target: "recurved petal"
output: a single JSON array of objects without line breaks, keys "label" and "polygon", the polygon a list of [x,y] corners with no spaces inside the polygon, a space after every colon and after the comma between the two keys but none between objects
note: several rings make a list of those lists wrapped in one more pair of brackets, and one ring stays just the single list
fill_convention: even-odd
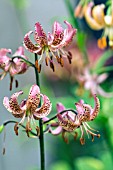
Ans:
[{"label": "recurved petal", "polygon": [[72,42],[73,38],[77,31],[76,29],[72,27],[72,26],[69,22],[65,21],[63,22],[67,25],[67,29],[64,30],[64,36],[61,44],[64,46],[66,46],[70,43]]},{"label": "recurved petal", "polygon": [[9,112],[12,112],[12,109],[10,108],[9,101],[8,97],[4,97],[3,102],[3,104]]},{"label": "recurved petal", "polygon": [[100,110],[100,102],[97,96],[95,95],[97,94],[93,94],[94,99],[95,103],[95,106],[93,110],[92,111],[92,115],[91,113],[90,120],[96,119],[95,118],[98,114]]},{"label": "recurved petal", "polygon": [[61,25],[60,26],[60,22],[59,24],[56,20],[53,25],[52,33],[54,38],[52,44],[54,46],[58,45],[59,44],[60,44],[63,39],[64,35],[64,31]]},{"label": "recurved petal", "polygon": [[75,103],[76,108],[78,113],[78,115],[82,115],[84,112],[84,110],[83,106],[80,102],[76,102],[78,103]]},{"label": "recurved petal", "polygon": [[108,74],[106,73],[104,73],[100,75],[97,77],[97,83],[99,83],[99,84],[106,80],[108,76]]},{"label": "recurved petal", "polygon": [[24,55],[24,47],[20,46],[13,55],[14,56],[19,56]]},{"label": "recurved petal", "polygon": [[56,104],[57,111],[58,113],[64,110],[65,110],[65,108],[63,104],[61,103],[57,103],[57,106]]},{"label": "recurved petal", "polygon": [[103,25],[98,23],[94,18],[93,19],[91,12],[92,14],[92,8],[94,4],[95,3],[91,2],[85,7],[85,10],[84,15],[88,25],[93,29],[95,30],[99,30],[103,28]]},{"label": "recurved petal", "polygon": [[41,51],[42,48],[39,46],[34,45],[30,39],[29,37],[32,32],[33,31],[29,31],[24,37],[24,41],[23,44],[25,48],[29,51],[33,53],[37,53]]},{"label": "recurved petal", "polygon": [[40,100],[40,89],[38,85],[34,84],[33,86],[32,84],[32,88],[31,86],[30,90],[27,103],[27,107],[29,108],[30,107],[32,113],[34,113],[38,106],[39,106]]},{"label": "recurved petal", "polygon": [[92,8],[92,15],[95,20],[98,24],[100,24],[104,26],[105,25],[104,16],[105,18],[104,11],[105,5],[104,4],[101,4],[99,5],[94,6],[93,10]]},{"label": "recurved petal", "polygon": [[10,53],[12,52],[11,49],[2,48],[1,50],[0,48],[0,57],[6,56],[7,53],[11,54]]},{"label": "recurved petal", "polygon": [[23,117],[24,111],[21,109],[19,104],[18,103],[17,99],[19,95],[23,94],[23,91],[19,91],[19,92],[14,93],[9,100],[9,105],[12,111],[12,113],[15,117],[19,118]]},{"label": "recurved petal", "polygon": [[49,99],[46,95],[41,95],[42,97],[43,103],[41,107],[36,109],[35,113],[33,115],[35,119],[43,118],[47,116],[50,112],[52,107],[52,105]]},{"label": "recurved petal", "polygon": [[103,89],[101,89],[103,88],[98,85],[97,89],[97,93],[102,96],[108,98],[113,97],[113,92],[107,92]]},{"label": "recurved petal", "polygon": [[54,135],[59,135],[62,131],[63,130],[61,126],[59,126],[53,130],[50,126],[49,131],[49,132]]},{"label": "recurved petal", "polygon": [[40,23],[38,21],[35,25],[35,33],[34,38],[38,45],[42,46],[41,47],[45,44],[47,44],[47,38],[46,34],[43,29]]}]

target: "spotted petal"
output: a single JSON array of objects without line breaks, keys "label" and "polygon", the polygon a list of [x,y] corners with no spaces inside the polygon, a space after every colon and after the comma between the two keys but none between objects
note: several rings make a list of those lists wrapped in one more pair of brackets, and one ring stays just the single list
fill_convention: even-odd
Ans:
[{"label": "spotted petal", "polygon": [[19,118],[23,117],[24,113],[25,112],[21,109],[19,104],[18,103],[17,99],[19,95],[23,94],[23,91],[19,91],[21,92],[17,92],[13,94],[9,100],[9,106],[12,111],[12,113],[15,117]]},{"label": "spotted petal", "polygon": [[10,108],[9,101],[8,97],[4,97],[3,102],[3,104],[8,111],[11,112],[12,112],[12,109]]},{"label": "spotted petal", "polygon": [[40,47],[43,47],[43,45],[47,45],[47,38],[46,34],[43,29],[40,23],[38,21],[35,25],[35,33],[34,38],[37,43]]},{"label": "spotted petal", "polygon": [[30,108],[32,113],[34,113],[38,106],[39,106],[40,100],[40,91],[39,86],[35,85],[32,85],[32,87],[30,89],[29,95],[27,103],[27,107]]},{"label": "spotted petal", "polygon": [[50,113],[52,106],[52,105],[49,99],[46,95],[41,95],[42,97],[43,103],[41,107],[36,109],[35,113],[33,115],[35,119],[37,119],[45,117]]},{"label": "spotted petal", "polygon": [[59,23],[55,21],[53,25],[53,27],[52,34],[54,38],[51,45],[53,46],[51,47],[54,47],[60,44],[63,39],[64,35],[64,31],[62,27]]},{"label": "spotted petal", "polygon": [[33,53],[37,53],[41,51],[42,48],[39,46],[34,45],[30,39],[29,37],[32,32],[33,31],[30,31],[25,35],[23,44],[27,50]]}]

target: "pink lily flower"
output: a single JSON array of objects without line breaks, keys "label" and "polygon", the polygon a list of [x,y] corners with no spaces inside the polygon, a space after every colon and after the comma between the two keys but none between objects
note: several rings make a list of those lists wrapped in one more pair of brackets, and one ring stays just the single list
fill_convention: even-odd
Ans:
[{"label": "pink lily flower", "polygon": [[[8,72],[10,75],[10,80],[11,78],[10,85],[10,90],[12,89],[12,85],[13,81],[15,75],[20,74],[22,74],[26,72],[28,68],[28,65],[23,61],[21,60],[23,59],[15,58],[12,60],[8,55],[7,57],[7,53],[11,53],[11,50],[9,49],[1,49],[0,52],[0,68],[4,71],[0,73],[0,80],[2,80],[6,75]],[[18,56],[20,56],[27,60],[29,59],[24,55],[24,48],[20,46],[15,53],[14,55],[13,53],[13,57]],[[18,83],[16,79],[16,88],[18,85]]]},{"label": "pink lily flower", "polygon": [[[62,136],[65,142],[68,143],[67,133],[71,133],[74,137],[75,140],[77,136],[77,134],[76,130],[77,130],[79,127],[81,131],[81,135],[80,140],[81,144],[83,144],[85,143],[84,134],[84,130],[85,130],[89,138],[89,134],[91,135],[92,139],[93,142],[94,140],[94,136],[99,137],[100,137],[100,134],[97,134],[91,131],[96,131],[90,127],[87,122],[94,120],[97,116],[99,112],[100,107],[100,103],[99,100],[95,94],[94,96],[95,106],[93,109],[89,104],[85,104],[83,100],[78,101],[80,102],[75,103],[78,115],[77,113],[77,115],[73,113],[70,111],[68,111],[62,114],[59,113],[64,110],[65,110],[65,108],[61,103],[57,104],[57,109],[58,113],[57,116],[58,122],[52,123],[47,127],[49,127],[48,130],[51,134],[56,135],[62,134]],[[56,129],[53,129],[54,128]]]},{"label": "pink lily flower", "polygon": [[52,33],[49,32],[47,36],[43,29],[40,23],[38,21],[35,25],[35,29],[34,38],[36,42],[36,44],[33,44],[29,37],[31,36],[32,31],[30,31],[25,35],[24,40],[24,45],[27,50],[33,53],[35,53],[39,55],[41,55],[39,59],[37,64],[36,65],[39,72],[41,71],[41,64],[43,61],[43,57],[45,60],[46,65],[50,64],[50,66],[54,72],[54,69],[53,58],[56,58],[58,63],[62,66],[63,66],[63,61],[62,56],[65,55],[68,59],[71,64],[71,62],[72,56],[70,52],[66,52],[64,49],[64,47],[66,47],[72,42],[73,38],[76,33],[77,30],[73,28],[71,24],[66,21],[63,22],[67,25],[67,29],[62,30],[64,29],[62,27],[56,20],[53,25],[52,32]]},{"label": "pink lily flower", "polygon": [[[4,97],[3,103],[7,110],[12,113],[13,116],[17,118],[22,118],[21,121],[16,123],[14,127],[14,128],[16,135],[18,135],[18,131],[19,125],[24,123],[25,117],[27,117],[26,130],[26,132],[29,138],[29,132],[32,130],[31,127],[32,124],[35,128],[37,132],[37,135],[39,135],[39,129],[37,125],[36,124],[35,120],[38,120],[46,116],[50,113],[52,105],[49,99],[46,95],[41,94],[40,91],[39,87],[36,85],[32,85],[31,89],[30,87],[29,95],[27,101],[26,99],[22,100],[20,104],[19,105],[17,100],[19,95],[23,94],[23,91],[21,91],[14,93],[8,100],[8,97]],[[43,102],[41,106],[40,105],[40,104],[41,98]]]},{"label": "pink lily flower", "polygon": [[104,91],[100,85],[100,84],[106,80],[108,76],[108,75],[109,74],[105,73],[99,75],[95,73],[91,74],[88,68],[85,68],[83,74],[84,75],[78,75],[77,77],[79,82],[84,85],[85,90],[89,90],[91,94],[91,95],[96,94],[98,94],[104,97],[109,97],[107,98],[112,97],[113,97],[113,93],[109,93]]}]

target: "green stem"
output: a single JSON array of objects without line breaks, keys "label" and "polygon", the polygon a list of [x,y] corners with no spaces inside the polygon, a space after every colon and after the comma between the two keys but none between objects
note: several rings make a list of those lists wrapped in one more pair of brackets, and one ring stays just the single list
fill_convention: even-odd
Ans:
[{"label": "green stem", "polygon": [[14,56],[13,58],[12,56],[12,61],[16,58],[21,59],[27,64],[30,66],[34,67],[35,69],[35,65],[29,61],[24,58],[20,56]]},{"label": "green stem", "polygon": [[73,26],[77,28],[78,30],[79,28],[79,26],[77,21],[75,17],[74,16],[74,9],[73,9],[71,4],[70,1],[71,0],[64,0],[64,1],[69,13],[72,20],[72,22]]},{"label": "green stem", "polygon": [[[62,114],[68,111],[70,111],[74,113],[76,116],[78,114],[75,110],[71,109],[68,109],[64,110],[58,113],[61,114]],[[43,123],[44,124],[48,123],[58,117],[57,116],[56,114],[55,116],[51,118]]]},{"label": "green stem", "polygon": [[[45,170],[45,159],[44,144],[44,137],[43,126],[43,122],[41,118],[39,121],[40,134],[39,138],[40,146],[40,150],[41,164],[41,170]],[[37,85],[40,86],[39,78],[39,74],[37,68],[36,70],[36,66],[35,68],[36,82]],[[38,57],[36,53],[35,56],[35,63],[38,59]],[[39,108],[41,106],[41,102],[40,101]]]}]

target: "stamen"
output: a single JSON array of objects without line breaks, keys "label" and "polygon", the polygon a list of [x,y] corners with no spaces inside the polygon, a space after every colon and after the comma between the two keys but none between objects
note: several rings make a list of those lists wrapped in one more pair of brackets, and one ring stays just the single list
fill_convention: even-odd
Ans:
[{"label": "stamen", "polygon": [[53,71],[54,73],[55,70],[53,62],[50,60],[49,61],[50,67]]},{"label": "stamen", "polygon": [[62,137],[64,141],[64,142],[68,144],[69,142],[68,138],[66,137],[66,133],[67,134],[65,130],[62,132]]},{"label": "stamen", "polygon": [[18,82],[19,81],[15,80],[15,85],[17,89],[18,86]]},{"label": "stamen", "polygon": [[18,131],[19,127],[18,124],[20,123],[17,122],[14,127],[15,134],[18,136]]},{"label": "stamen", "polygon": [[107,47],[107,44],[106,37],[102,37],[101,39],[98,39],[97,44],[100,49],[103,49]]},{"label": "stamen", "polygon": [[12,89],[13,77],[11,75],[10,78],[10,92]]}]

